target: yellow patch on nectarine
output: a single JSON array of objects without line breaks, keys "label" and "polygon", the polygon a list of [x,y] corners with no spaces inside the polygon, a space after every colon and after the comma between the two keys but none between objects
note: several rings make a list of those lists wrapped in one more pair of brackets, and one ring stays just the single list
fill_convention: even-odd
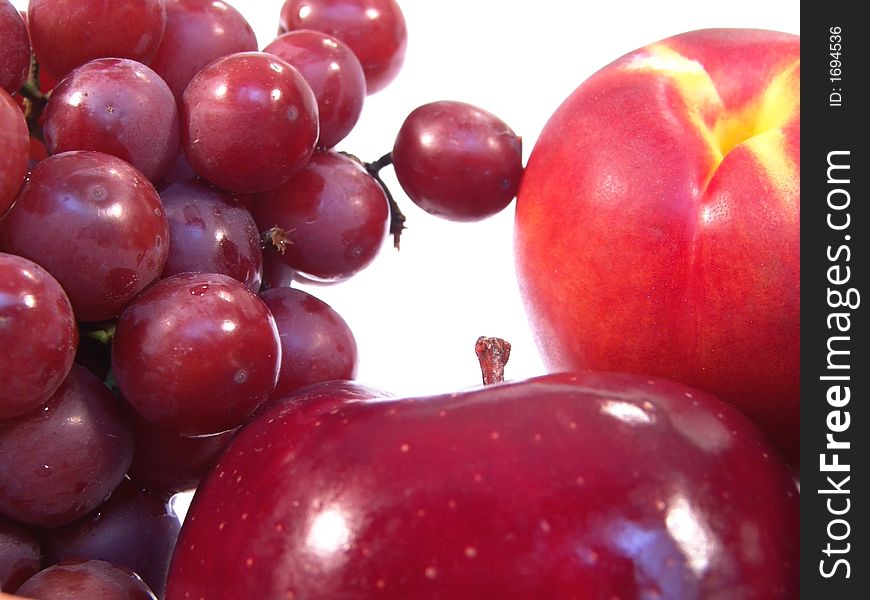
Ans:
[{"label": "yellow patch on nectarine", "polygon": [[781,130],[800,110],[800,61],[795,61],[771,80],[770,85],[744,105],[730,110],[725,107],[714,82],[702,64],[683,55],[663,44],[654,44],[632,58],[623,68],[632,71],[645,71],[666,77],[673,82],[682,97],[686,99],[687,118],[709,146],[713,160],[705,184],[709,182],[724,158],[732,149],[759,136],[764,138],[750,144],[749,148],[770,175],[771,181],[781,189],[794,187],[798,177],[795,172],[796,167],[782,148],[782,135],[769,136],[765,134]]},{"label": "yellow patch on nectarine", "polygon": [[[800,193],[799,185],[800,179],[797,165],[788,151],[785,147],[785,136],[782,129],[773,129],[755,136],[745,142],[747,148],[760,164],[770,182],[776,189],[773,194],[768,194],[767,197],[775,198],[785,202],[799,203]],[[787,211],[783,213],[798,218],[800,214],[796,211]]]},{"label": "yellow patch on nectarine", "polygon": [[685,105],[688,111],[687,117],[708,143],[714,158],[714,171],[724,156],[719,140],[714,131],[717,122],[724,109],[722,100],[714,83],[701,63],[686,57],[661,43],[647,47],[645,53],[636,55],[624,68],[631,71],[643,71],[666,77],[674,82],[682,97],[686,100]]}]

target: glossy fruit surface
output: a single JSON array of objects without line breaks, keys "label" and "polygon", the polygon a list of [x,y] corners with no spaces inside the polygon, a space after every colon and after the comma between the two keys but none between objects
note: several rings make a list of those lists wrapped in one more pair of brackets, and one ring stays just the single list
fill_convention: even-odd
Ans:
[{"label": "glossy fruit surface", "polygon": [[6,251],[24,256],[43,266],[62,284],[80,321],[97,321],[115,317],[128,301],[159,275],[163,268],[168,250],[168,225],[158,193],[140,171],[115,156],[93,151],[71,151],[49,157],[36,164],[13,209],[0,224],[0,240]]},{"label": "glossy fruit surface", "polygon": [[270,396],[276,384],[280,365],[280,345],[274,319],[265,304],[243,284],[226,275],[202,273],[182,273],[157,282],[130,303],[119,317],[112,345],[112,363],[118,386],[125,400],[144,418],[154,424],[183,434],[204,435],[222,432],[237,427]]},{"label": "glossy fruit surface", "polygon": [[788,599],[798,594],[799,497],[788,468],[758,429],[736,410],[700,392],[668,382],[615,374],[562,374],[431,398],[366,400],[365,392],[314,386],[266,410],[237,435],[199,491],[188,513],[171,566],[167,600],[218,593],[241,598],[565,598],[680,599],[685,598]]},{"label": "glossy fruit surface", "polygon": [[798,464],[799,430],[800,304],[800,37],[768,31],[726,29],[689,32],[632,52],[594,74],[564,102],[543,130],[529,161],[518,197],[515,236],[517,272],[527,312],[547,367],[553,371],[591,368],[634,372],[665,377],[708,391],[746,411],[774,439],[794,464]]},{"label": "glossy fruit surface", "polygon": [[73,365],[67,378],[46,405],[19,417],[0,421],[0,512],[22,522],[43,527],[53,527],[71,522],[99,506],[119,484],[130,465],[133,452],[132,435],[115,398],[102,382],[78,365]]},{"label": "glossy fruit surface", "polygon": [[407,42],[407,31],[404,17],[396,0],[286,0],[280,12],[280,32],[305,29],[319,31],[340,39],[350,47],[359,60],[365,73],[367,92],[372,94],[386,87],[398,74],[404,61]]},{"label": "glossy fruit surface", "polygon": [[127,569],[103,561],[93,560],[77,560],[47,568],[32,577],[22,585],[18,592],[22,597],[52,600],[156,600],[155,595],[139,577]]},{"label": "glossy fruit surface", "polygon": [[235,52],[256,51],[258,47],[256,36],[247,20],[230,4],[221,0],[165,0],[167,18],[165,33],[155,55],[149,64],[166,82],[180,103],[186,86],[196,73],[213,60]]},{"label": "glossy fruit surface", "polygon": [[26,79],[30,63],[30,41],[26,25],[21,15],[14,5],[8,0],[0,0],[0,43],[0,87],[10,94],[16,93]]},{"label": "glossy fruit surface", "polygon": [[315,146],[319,131],[316,99],[310,87],[296,69],[272,54],[256,52],[241,52],[217,59],[196,74],[185,90],[182,102],[182,137],[183,149],[190,164],[201,177],[222,188],[239,193],[263,192],[278,187],[308,163]]},{"label": "glossy fruit surface", "polygon": [[332,380],[349,380],[355,377],[358,361],[357,344],[351,329],[343,318],[326,303],[305,291],[288,287],[277,287],[261,292],[260,296],[274,316],[281,341],[281,367],[273,398],[281,398],[304,386]]},{"label": "glossy fruit surface", "polygon": [[224,192],[193,179],[185,179],[172,184],[160,190],[160,195],[170,227],[170,247],[162,276],[166,277],[183,272],[223,273],[237,279],[254,292],[259,290],[262,272],[262,254],[258,229],[250,213],[241,202]]},{"label": "glossy fruit surface", "polygon": [[5,90],[0,89],[0,147],[4,148],[0,155],[0,218],[4,215],[13,202],[23,183],[28,166],[29,146],[29,136],[26,121],[21,111],[12,98]]},{"label": "glossy fruit surface", "polygon": [[318,147],[331,149],[349,133],[360,118],[366,93],[365,75],[357,57],[348,46],[339,40],[323,33],[309,30],[287,32],[274,40],[262,50],[278,56],[299,70],[312,89],[317,100],[320,128]]},{"label": "glossy fruit surface", "polygon": [[105,503],[92,512],[71,524],[43,531],[42,539],[45,566],[77,558],[101,560],[129,569],[137,574],[159,598],[163,596],[170,559],[180,528],[180,521],[170,507],[168,497],[145,491],[125,478]]},{"label": "glossy fruit surface", "polygon": [[133,460],[128,475],[132,481],[154,492],[169,495],[179,492],[194,490],[217,459],[217,457],[234,434],[235,430],[213,435],[190,437],[151,424],[131,411],[129,419],[134,432],[135,448]]},{"label": "glossy fruit surface", "polygon": [[44,404],[66,378],[75,357],[78,340],[78,331],[75,318],[68,297],[58,282],[40,266],[25,258],[0,252],[0,347],[8,349],[8,353],[0,363],[0,381],[4,382],[0,394],[0,420],[23,414]]},{"label": "glossy fruit surface", "polygon": [[90,60],[103,57],[128,58],[147,64],[154,55],[162,39],[166,23],[166,11],[162,0],[126,0],[122,2],[107,2],[103,0],[30,0],[28,6],[28,21],[33,49],[41,66],[56,79],[60,79],[73,69]]},{"label": "glossy fruit surface", "polygon": [[280,237],[283,243],[283,251],[278,253],[281,260],[299,273],[316,281],[335,282],[347,279],[369,265],[381,250],[387,235],[389,216],[389,206],[382,188],[356,160],[334,152],[317,152],[306,167],[279,188],[258,196],[252,204],[252,212],[260,230],[264,232],[276,227],[281,230]]},{"label": "glossy fruit surface", "polygon": [[38,529],[14,521],[0,515],[0,592],[12,593],[27,579],[34,574],[41,568],[42,560],[42,553]]},{"label": "glossy fruit surface", "polygon": [[44,115],[43,135],[48,153],[55,154],[72,150],[93,150],[111,154],[133,165],[155,184],[159,183],[174,164],[179,150],[180,139],[178,111],[174,97],[166,84],[153,70],[141,63],[129,59],[103,58],[90,61],[76,68],[60,81],[51,93]]},{"label": "glossy fruit surface", "polygon": [[296,272],[288,265],[284,262],[276,247],[269,245],[263,248],[263,273],[262,290],[280,287],[290,287],[297,276]]},{"label": "glossy fruit surface", "polygon": [[466,103],[453,101],[437,101],[418,107],[407,116],[397,135],[392,152],[393,165],[400,184],[409,197],[419,206],[431,214],[455,221],[476,221],[490,216],[504,209],[514,199],[523,172],[521,139],[500,119],[487,111]]}]

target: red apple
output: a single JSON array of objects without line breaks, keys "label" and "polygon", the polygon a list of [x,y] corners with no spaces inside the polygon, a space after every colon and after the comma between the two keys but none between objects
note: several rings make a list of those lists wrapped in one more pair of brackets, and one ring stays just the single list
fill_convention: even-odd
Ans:
[{"label": "red apple", "polygon": [[767,600],[794,598],[798,593],[799,508],[797,491],[787,468],[765,436],[738,411],[701,392],[663,381],[615,374],[562,374],[430,398],[386,399],[354,383],[330,383],[312,387],[263,411],[236,436],[195,495],[182,530],[170,570],[166,599],[204,598],[309,599],[514,599],[599,598],[644,599],[733,598]]},{"label": "red apple", "polygon": [[800,41],[798,36],[762,30],[714,29],[684,33],[627,54],[590,77],[561,106],[546,125],[530,157],[518,197],[515,234],[517,272],[527,312],[547,367],[552,371],[587,369],[626,371],[673,379],[709,392],[745,411],[773,438],[794,465],[799,462],[800,240]]}]

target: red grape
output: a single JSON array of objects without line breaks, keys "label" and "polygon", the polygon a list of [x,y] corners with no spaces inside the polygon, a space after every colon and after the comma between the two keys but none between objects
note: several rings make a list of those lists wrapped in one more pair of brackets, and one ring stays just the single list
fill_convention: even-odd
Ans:
[{"label": "red grape", "polygon": [[31,53],[29,36],[26,25],[19,11],[7,0],[0,0],[0,54],[0,87],[10,94],[15,93],[26,80],[30,64]]},{"label": "red grape", "polygon": [[455,221],[476,221],[490,216],[504,209],[515,196],[523,173],[521,140],[505,123],[489,112],[465,103],[452,101],[438,101],[421,106],[410,113],[399,130],[392,153],[393,164],[398,181],[411,200],[431,214]]},{"label": "red grape", "polygon": [[320,126],[319,148],[331,148],[343,139],[353,128],[361,114],[366,93],[365,76],[358,59],[347,45],[337,39],[316,31],[302,30],[289,32],[280,36],[264,48],[264,52],[276,55],[298,69],[310,86],[317,100]]},{"label": "red grape", "polygon": [[236,431],[232,430],[214,435],[190,437],[150,424],[130,410],[129,419],[134,431],[135,449],[133,460],[128,475],[136,483],[156,492],[170,494],[194,489],[205,475]]},{"label": "red grape", "polygon": [[133,447],[132,435],[116,399],[102,382],[78,365],[73,365],[67,378],[45,405],[19,417],[0,422],[0,513],[25,523],[46,527],[52,527],[69,523],[94,509],[106,499],[123,478],[132,461]]},{"label": "red grape", "polygon": [[166,82],[180,104],[186,86],[195,74],[213,60],[232,53],[258,50],[256,35],[247,20],[234,8],[222,0],[165,0],[167,17],[165,33],[154,57],[149,64]]},{"label": "red grape", "polygon": [[0,515],[0,592],[13,593],[27,579],[40,569],[42,562],[42,550],[37,529],[14,521]]},{"label": "red grape", "polygon": [[28,167],[29,147],[29,135],[27,125],[23,114],[11,96],[4,90],[0,88],[0,149],[0,211],[1,219],[13,202],[23,182]]},{"label": "red grape", "polygon": [[4,384],[0,391],[0,420],[21,415],[42,405],[55,393],[69,372],[76,353],[78,334],[75,317],[67,295],[54,277],[37,264],[23,257],[0,253],[0,347],[16,351],[7,353],[0,363],[0,379]]},{"label": "red grape", "polygon": [[192,167],[199,175],[218,186],[231,191],[245,193],[263,192],[278,187],[309,161],[318,137],[318,119],[316,99],[310,87],[296,69],[274,55],[257,52],[242,52],[219,58],[208,65],[195,75],[185,90],[182,103],[182,137],[184,151]]},{"label": "red grape", "polygon": [[18,590],[18,594],[24,597],[42,600],[156,600],[155,596],[145,583],[134,573],[124,568],[100,560],[78,560],[52,566],[39,572],[25,582]]},{"label": "red grape", "polygon": [[179,151],[174,164],[167,175],[163,179],[158,186],[158,190],[164,189],[171,184],[179,181],[191,179],[192,180],[199,179],[199,177],[190,165],[184,153]]},{"label": "red grape", "polygon": [[332,151],[315,153],[307,167],[278,189],[259,195],[253,205],[252,212],[261,232],[276,227],[283,231],[279,234],[286,242],[281,259],[302,275],[320,281],[338,281],[346,279],[369,265],[380,250],[387,235],[389,216],[389,206],[383,190],[358,161]]},{"label": "red grape", "polygon": [[168,250],[168,225],[157,191],[140,172],[119,158],[95,151],[74,151],[51,156],[36,164],[14,207],[0,225],[0,239],[7,251],[27,257],[45,267],[66,289],[78,320],[97,321],[114,317],[126,303],[156,277],[163,269]]},{"label": "red grape", "polygon": [[273,398],[280,398],[306,385],[332,380],[350,380],[355,376],[357,364],[357,346],[352,331],[342,317],[329,305],[304,291],[287,287],[278,287],[262,292],[260,296],[269,308],[275,318],[282,346],[281,370]]},{"label": "red grape", "polygon": [[274,318],[259,297],[235,279],[219,274],[182,273],[157,282],[130,303],[119,317],[112,345],[112,363],[118,386],[125,400],[144,418],[155,425],[188,435],[206,435],[225,431],[237,427],[270,396],[276,384],[280,365],[280,344]]},{"label": "red grape", "polygon": [[276,247],[270,244],[263,249],[263,277],[261,291],[268,289],[280,287],[290,287],[297,278],[296,272],[288,265],[283,261]]},{"label": "red grape", "polygon": [[154,183],[160,182],[174,164],[179,151],[180,140],[178,111],[174,96],[164,81],[149,67],[130,59],[103,58],[90,61],[76,68],[60,81],[52,92],[44,114],[43,136],[48,152],[54,154],[71,150],[94,150],[114,155],[133,165]]},{"label": "red grape", "polygon": [[109,57],[128,58],[147,64],[154,55],[162,39],[165,30],[166,14],[163,0],[125,0],[121,2],[108,2],[104,0],[29,0],[28,17],[32,46],[41,67],[57,79],[61,78],[74,68],[94,58]]},{"label": "red grape", "polygon": [[359,59],[366,76],[367,91],[370,95],[384,88],[396,77],[403,63],[407,44],[407,30],[403,14],[395,0],[286,0],[280,14],[280,32],[304,29],[316,30],[340,39],[350,47]]},{"label": "red grape", "polygon": [[255,292],[259,291],[262,269],[262,252],[257,227],[249,211],[241,203],[224,192],[194,180],[182,180],[163,188],[160,193],[170,227],[170,244],[168,257],[162,275],[166,277],[183,272],[201,272],[226,274],[238,280]]},{"label": "red grape", "polygon": [[101,560],[128,568],[138,574],[158,597],[163,597],[170,560],[181,525],[177,516],[169,505],[168,497],[145,491],[125,478],[107,501],[91,513],[68,525],[43,531],[44,563],[50,565],[76,558]]}]

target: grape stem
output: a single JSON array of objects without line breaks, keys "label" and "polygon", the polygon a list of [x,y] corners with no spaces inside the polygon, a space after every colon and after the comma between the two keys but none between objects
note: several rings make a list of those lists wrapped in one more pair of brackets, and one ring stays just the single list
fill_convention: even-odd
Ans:
[{"label": "grape stem", "polygon": [[380,170],[387,166],[392,164],[392,157],[391,153],[387,153],[375,161],[370,163],[362,163],[367,171],[378,183],[384,191],[389,203],[390,211],[390,233],[393,237],[395,250],[400,250],[400,239],[402,231],[406,229],[405,224],[406,218],[399,208],[389,189],[380,176]]},{"label": "grape stem", "polygon": [[504,382],[504,370],[510,356],[511,345],[503,339],[495,337],[490,337],[480,336],[476,342],[475,347],[475,351],[479,361],[482,376],[483,384],[488,385]]},{"label": "grape stem", "polygon": [[292,243],[288,235],[294,230],[286,230],[275,226],[261,233],[260,238],[261,248],[265,249],[269,247],[274,247],[279,254],[284,254],[287,245]]},{"label": "grape stem", "polygon": [[80,335],[96,341],[102,344],[106,345],[110,344],[114,336],[116,328],[115,324],[110,324],[105,327],[98,329],[84,329],[80,328]]},{"label": "grape stem", "polygon": [[25,118],[27,122],[30,135],[42,139],[41,127],[39,123],[40,116],[48,101],[48,95],[42,92],[39,85],[39,65],[32,53],[29,74],[27,81],[19,88],[18,92],[25,100]]}]

